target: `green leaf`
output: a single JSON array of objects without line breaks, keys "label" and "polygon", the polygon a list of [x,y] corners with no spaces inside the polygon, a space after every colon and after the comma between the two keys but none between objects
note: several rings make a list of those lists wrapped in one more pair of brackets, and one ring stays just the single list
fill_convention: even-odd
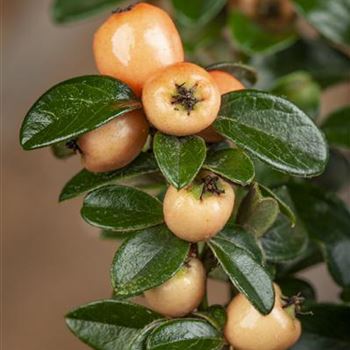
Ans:
[{"label": "green leaf", "polygon": [[268,196],[274,198],[277,202],[279,206],[279,209],[282,214],[289,219],[293,227],[295,225],[297,220],[294,212],[292,208],[293,204],[287,192],[288,191],[286,186],[282,186],[278,188],[277,188],[273,191],[266,187],[260,184],[259,183],[259,188],[263,196]]},{"label": "green leaf", "polygon": [[215,327],[218,331],[222,332],[226,323],[227,317],[225,308],[221,305],[211,305],[204,311],[198,311],[193,314],[196,316],[202,318]]},{"label": "green leaf", "polygon": [[289,46],[296,40],[296,34],[290,31],[282,32],[275,32],[267,31],[261,26],[249,17],[238,11],[232,11],[230,14],[228,23],[233,37],[234,43],[242,51],[249,55],[273,53]]},{"label": "green leaf", "polygon": [[181,350],[185,349],[198,350],[220,350],[224,344],[224,339],[217,330],[205,321],[197,319],[174,319],[163,323],[151,333],[147,340],[147,350]]},{"label": "green leaf", "polygon": [[350,106],[347,106],[334,112],[330,115],[322,125],[322,129],[325,134],[328,141],[331,145],[342,147],[350,148]]},{"label": "green leaf", "polygon": [[255,176],[256,182],[265,186],[272,187],[276,187],[281,186],[287,183],[290,179],[290,175],[281,172],[274,169],[270,166],[254,157],[253,159],[255,170]]},{"label": "green leaf", "polygon": [[343,287],[350,286],[350,256],[349,252],[350,246],[350,213],[347,207],[334,195],[324,191],[319,188],[305,184],[290,184],[288,187],[291,196],[296,208],[298,216],[302,219],[309,234],[310,238],[321,244],[329,270],[335,281]]},{"label": "green leaf", "polygon": [[251,187],[248,193],[240,205],[237,218],[237,222],[241,225],[247,230],[257,236],[262,236],[273,224],[277,218],[279,211],[279,207],[278,203],[274,198],[268,197],[263,197],[259,188],[259,184],[255,183]]},{"label": "green leaf", "polygon": [[332,48],[325,42],[321,40],[300,40],[288,48],[272,55],[257,55],[253,57],[250,64],[256,68],[259,73],[259,87],[264,89],[269,88],[274,84],[276,79],[296,71],[306,71],[312,75],[313,79],[319,83],[323,88],[339,82],[348,80],[350,77],[350,61],[348,57]]},{"label": "green leaf", "polygon": [[65,141],[63,142],[57,143],[52,145],[51,148],[53,154],[56,158],[61,159],[65,159],[70,157],[76,154],[76,152],[72,149],[68,147],[67,147],[66,143],[68,143]]},{"label": "green leaf", "polygon": [[139,305],[133,304],[127,302],[115,300],[102,300],[82,306],[67,314],[65,318],[67,325],[73,333],[85,343],[98,350],[132,349],[132,345],[143,331],[142,329],[154,321],[163,317]]},{"label": "green leaf", "polygon": [[112,282],[116,295],[121,296],[128,297],[140,294],[144,291],[160,285],[169,279],[183,266],[184,262],[188,255],[190,244],[177,238],[165,226],[161,225],[138,232],[131,236],[118,250],[114,258],[111,271]]},{"label": "green leaf", "polygon": [[303,16],[326,38],[335,43],[343,45],[350,45],[350,2],[347,0],[335,0],[331,1],[327,0],[293,0],[299,13]]},{"label": "green leaf", "polygon": [[253,163],[247,154],[243,151],[239,149],[226,149],[209,153],[203,167],[215,173],[220,175],[233,182],[244,186],[250,183],[253,179],[255,174],[254,169]]},{"label": "green leaf", "polygon": [[171,184],[178,189],[180,189],[191,183],[201,168],[206,156],[206,148],[204,140],[197,136],[178,137],[166,135],[159,132],[158,131],[154,138],[154,153],[160,169],[170,184]]},{"label": "green leaf", "polygon": [[288,296],[294,296],[298,294],[299,293],[307,300],[316,300],[316,293],[314,289],[311,284],[304,280],[290,276],[289,276],[282,279],[279,279],[275,282],[278,284],[282,291],[283,295]]},{"label": "green leaf", "polygon": [[122,0],[90,0],[88,1],[84,0],[55,0],[53,4],[52,15],[55,21],[59,23],[63,23],[84,18],[107,9],[111,8],[117,4],[122,2]]},{"label": "green leaf", "polygon": [[246,248],[243,248],[241,244],[237,244],[235,240],[235,232],[231,229],[230,232],[222,232],[210,240],[208,243],[220,264],[236,288],[247,297],[256,309],[263,314],[268,314],[271,310],[274,304],[274,292],[270,276],[257,260],[253,252]]},{"label": "green leaf", "polygon": [[163,222],[162,203],[157,199],[135,188],[117,185],[107,185],[91,192],[85,197],[83,207],[81,211],[82,216],[89,224],[105,229],[110,229],[116,231],[133,231],[155,226]]},{"label": "green leaf", "polygon": [[253,90],[243,90],[223,95],[221,109],[214,125],[217,131],[233,141],[239,146],[247,150],[260,159],[278,170],[297,176],[310,177],[321,173],[325,167],[328,155],[327,145],[322,134],[306,114],[290,102],[282,98],[264,92]]},{"label": "green leaf", "polygon": [[257,75],[257,71],[252,67],[241,63],[227,62],[221,62],[219,63],[212,64],[206,67],[206,70],[210,71],[214,70],[218,70],[226,72],[232,75],[237,79],[241,81],[244,86],[254,86],[258,79]]},{"label": "green leaf", "polygon": [[290,74],[279,79],[272,88],[271,91],[274,94],[284,97],[295,104],[309,116],[310,118],[315,119],[319,112],[320,105],[321,91],[320,87],[317,82],[315,82],[310,74],[306,72],[301,71],[297,71]]},{"label": "green leaf", "polygon": [[59,201],[67,200],[78,196],[88,191],[96,189],[109,182],[123,180],[135,176],[148,174],[156,172],[159,170],[154,157],[152,153],[141,153],[133,162],[123,168],[108,172],[102,173],[93,173],[83,169],[70,180],[66,184],[60,194]]},{"label": "green leaf", "polygon": [[112,119],[129,111],[140,108],[140,103],[136,101],[133,93],[127,85],[113,78],[104,76],[82,76],[65,81],[55,86],[42,95],[38,100],[31,108],[27,114],[23,122],[20,133],[20,141],[22,146],[25,150],[29,150],[46,146],[74,138],[106,123]]},{"label": "green leaf", "polygon": [[122,241],[128,238],[135,232],[140,232],[138,231],[127,231],[125,232],[121,231],[103,230],[102,230],[100,234],[100,238],[106,240],[113,240]]},{"label": "green leaf", "polygon": [[227,0],[193,0],[189,1],[183,0],[172,0],[172,3],[175,9],[175,15],[177,19],[182,25],[189,26],[196,26],[194,27],[202,26],[211,21],[221,10],[226,4]]},{"label": "green leaf", "polygon": [[349,321],[350,317],[350,306],[346,305],[324,304],[319,304],[311,303],[302,311],[312,311],[313,316],[307,315],[300,315],[299,318],[301,319],[303,332],[301,337],[297,343],[290,349],[295,350],[348,350],[350,347]]}]

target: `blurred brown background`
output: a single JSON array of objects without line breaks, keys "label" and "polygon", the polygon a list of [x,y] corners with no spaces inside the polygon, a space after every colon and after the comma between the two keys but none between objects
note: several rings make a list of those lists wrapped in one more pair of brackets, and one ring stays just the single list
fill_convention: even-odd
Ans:
[{"label": "blurred brown background", "polygon": [[[94,31],[107,14],[67,26],[58,27],[51,22],[49,14],[50,0],[3,0],[2,93],[3,102],[2,113],[2,173],[3,177],[2,192],[2,221],[3,301],[2,306],[3,350],[37,350],[88,349],[76,340],[65,327],[63,316],[70,309],[86,302],[110,296],[109,268],[117,243],[98,240],[97,231],[83,222],[79,214],[81,199],[58,204],[57,198],[62,186],[80,167],[79,160],[75,158],[62,162],[55,160],[48,149],[26,152],[20,149],[18,142],[19,127],[27,110],[38,96],[54,84],[67,78],[96,72],[91,54],[91,39]],[[322,265],[308,271],[305,275],[317,286],[319,298],[326,301],[337,300],[338,290],[326,273]],[[343,104],[349,97],[350,90],[349,85],[344,84],[325,92],[322,109],[323,113]],[[211,299],[216,300],[226,293],[220,284],[214,284]]]}]

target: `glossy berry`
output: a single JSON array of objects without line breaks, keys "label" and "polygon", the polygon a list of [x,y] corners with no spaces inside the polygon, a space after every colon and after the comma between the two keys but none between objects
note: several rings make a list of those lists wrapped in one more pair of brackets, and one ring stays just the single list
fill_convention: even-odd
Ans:
[{"label": "glossy berry", "polygon": [[174,276],[163,284],[155,288],[145,292],[145,297],[149,305],[153,310],[166,316],[175,317],[180,317],[189,313],[198,307],[204,295],[206,287],[206,275],[205,270],[200,260],[193,258],[188,262]]},{"label": "glossy berry", "polygon": [[169,187],[166,193],[163,206],[164,218],[167,225],[172,232],[181,239],[192,242],[197,242],[206,240],[217,234],[224,226],[232,214],[235,197],[234,192],[230,184],[215,175],[208,173],[203,173],[193,184],[186,188],[178,190],[172,186]]},{"label": "glossy berry", "polygon": [[93,48],[96,64],[98,69],[101,74],[108,75],[123,81],[133,89],[136,94],[140,96],[143,85],[147,79],[161,69],[174,63],[183,61],[184,55],[181,39],[175,26],[172,20],[166,12],[159,8],[146,3],[139,3],[134,6],[131,6],[124,11],[118,11],[109,17],[96,32],[94,39]]},{"label": "glossy berry", "polygon": [[149,127],[148,123],[144,115],[141,111],[137,110],[125,114],[116,118],[104,125],[81,136],[77,142],[82,153],[82,161],[85,168],[92,172],[104,172],[118,169],[125,166],[137,157],[141,151],[147,139]]},{"label": "glossy berry", "polygon": [[301,334],[301,327],[300,322],[293,313],[289,312],[284,308],[279,287],[275,285],[275,304],[270,314],[265,316],[259,313],[251,304],[243,294],[236,295],[227,308],[227,322],[225,328],[225,337],[235,350],[287,350],[298,340]]},{"label": "glossy berry", "polygon": [[208,127],[215,119],[219,111],[221,99],[219,90],[214,80],[206,70],[194,64],[183,62],[167,67],[153,76],[145,83],[142,95],[142,100],[145,112],[148,119],[152,125],[164,133],[172,135],[181,136],[194,134]]}]

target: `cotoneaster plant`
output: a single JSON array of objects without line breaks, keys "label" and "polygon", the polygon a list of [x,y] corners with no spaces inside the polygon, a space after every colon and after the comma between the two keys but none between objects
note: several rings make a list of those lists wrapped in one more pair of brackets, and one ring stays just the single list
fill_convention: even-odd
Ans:
[{"label": "cotoneaster plant", "polygon": [[[300,271],[319,262],[325,262],[333,279],[343,290],[340,298],[349,302],[350,274],[350,214],[345,204],[332,192],[342,187],[350,177],[350,165],[341,148],[349,148],[349,106],[336,111],[323,123],[317,120],[321,88],[343,79],[350,70],[348,58],[319,39],[305,39],[296,29],[296,16],[303,16],[342,52],[347,51],[349,21],[338,19],[340,13],[346,12],[345,0],[337,0],[337,12],[332,2],[317,0],[307,4],[302,0],[248,1],[175,0],[163,3],[173,16],[156,6],[141,2],[115,11],[97,30],[93,39],[93,51],[99,75],[86,75],[61,82],[43,94],[27,113],[20,130],[20,142],[25,151],[50,146],[58,159],[78,154],[84,168],[65,185],[59,197],[61,201],[85,195],[80,215],[88,223],[101,230],[101,237],[119,241],[110,271],[113,296],[81,306],[66,315],[66,322],[71,331],[90,347],[99,350],[173,349],[210,350],[226,349],[245,350],[325,350],[343,350],[350,347],[348,325],[350,310],[347,304],[317,304],[315,292],[309,283],[294,276]],[[118,1],[55,0],[54,16],[57,21],[65,22],[94,12]],[[222,300],[222,305],[211,305],[210,279],[222,279],[229,287],[232,300]],[[143,296],[145,307],[132,301],[134,296]],[[324,19],[325,26],[314,20],[315,14]],[[331,27],[326,23],[345,23]],[[216,57],[226,59],[213,64]]]}]

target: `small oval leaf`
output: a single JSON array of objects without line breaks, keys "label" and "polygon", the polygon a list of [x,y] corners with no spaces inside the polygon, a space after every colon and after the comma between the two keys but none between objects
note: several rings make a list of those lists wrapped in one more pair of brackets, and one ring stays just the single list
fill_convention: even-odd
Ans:
[{"label": "small oval leaf", "polygon": [[169,279],[182,267],[184,262],[188,255],[190,244],[179,239],[170,232],[164,225],[156,226],[136,233],[126,241],[123,244],[118,250],[114,258],[111,271],[112,283],[115,290],[115,295],[128,297],[140,294],[144,291],[160,285]]},{"label": "small oval leaf", "polygon": [[249,157],[246,153],[239,149],[226,149],[213,152],[209,153],[203,167],[215,173],[220,175],[233,182],[244,186],[250,183],[253,179],[255,175],[254,167],[253,163]]},{"label": "small oval leaf", "polygon": [[323,136],[316,126],[304,112],[287,100],[264,92],[253,90],[243,90],[223,95],[221,109],[218,117],[214,123],[214,127],[222,134],[244,149],[249,151],[263,161],[281,171],[297,176],[310,177],[319,174],[324,170],[328,156],[327,145]]},{"label": "small oval leaf", "polygon": [[84,342],[95,349],[104,350],[126,349],[131,345],[138,336],[144,327],[153,322],[162,318],[159,314],[154,313],[154,312],[139,305],[129,303],[124,301],[112,300],[103,300],[84,305],[69,313],[65,317],[67,325],[74,334]]},{"label": "small oval leaf", "polygon": [[206,148],[204,140],[197,136],[178,137],[166,135],[159,132],[158,131],[154,138],[154,153],[159,166],[163,174],[169,182],[171,184],[178,189],[180,189],[191,183],[201,168],[206,156]]},{"label": "small oval leaf", "polygon": [[130,88],[125,84],[113,78],[104,76],[83,76],[64,81],[55,86],[42,95],[38,100],[31,108],[27,114],[23,122],[20,133],[20,141],[22,146],[25,150],[29,150],[46,146],[62,141],[74,138],[88,131],[96,128],[106,123],[112,119],[129,111],[140,108],[140,103],[136,99]]},{"label": "small oval leaf", "polygon": [[[268,314],[271,310],[274,304],[274,291],[271,278],[267,271],[261,266],[252,253],[251,253],[237,245],[234,240],[234,231],[230,233],[221,233],[210,240],[208,243],[220,264],[236,288],[245,295],[255,308],[262,314]],[[232,239],[230,239],[230,235],[232,235]]]},{"label": "small oval leaf", "polygon": [[125,167],[113,171],[101,173],[92,173],[85,169],[82,170],[66,183],[59,196],[59,201],[67,200],[78,196],[84,193],[98,188],[107,183],[114,181],[123,180],[130,177],[152,173],[159,171],[158,167],[153,154],[144,152],[140,154],[135,160]]},{"label": "small oval leaf", "polygon": [[147,343],[147,350],[181,350],[185,349],[198,350],[217,350],[221,349],[224,343],[224,339],[216,329],[205,321],[197,319],[174,319],[163,323],[152,332],[148,338]]},{"label": "small oval leaf", "polygon": [[105,229],[110,229],[116,231],[133,231],[155,226],[163,222],[162,203],[157,199],[141,191],[131,187],[116,185],[107,185],[91,192],[85,197],[83,206],[81,213],[84,220],[94,226]]}]

